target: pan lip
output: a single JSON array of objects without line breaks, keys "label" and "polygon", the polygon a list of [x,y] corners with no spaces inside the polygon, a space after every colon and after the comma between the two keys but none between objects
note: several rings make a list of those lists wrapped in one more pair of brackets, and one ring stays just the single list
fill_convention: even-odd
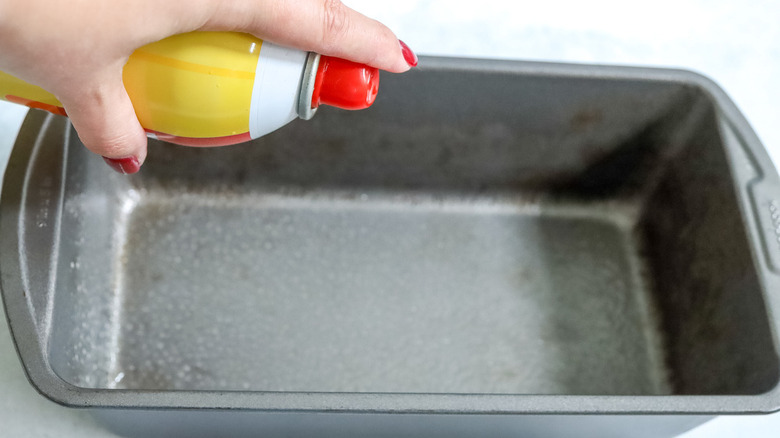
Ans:
[{"label": "pan lip", "polygon": [[[534,414],[633,415],[638,414],[659,415],[764,414],[780,410],[780,383],[764,394],[746,395],[581,395],[372,393],[316,392],[293,392],[128,390],[85,388],[72,385],[58,376],[49,362],[44,337],[37,328],[24,289],[21,273],[18,226],[26,166],[32,153],[31,147],[14,147],[4,179],[0,201],[0,284],[10,332],[28,380],[40,394],[61,405],[80,408],[245,410],[275,412],[298,412],[497,415]],[[768,155],[745,118],[722,89],[707,77],[691,71],[653,68],[436,57],[421,57],[418,75],[429,70],[510,74],[514,75],[676,83],[697,88],[709,97],[733,129],[739,133],[755,163],[770,163]],[[32,110],[24,122],[17,145],[44,135],[43,126],[55,116]],[[773,302],[766,295],[766,285],[780,286],[780,279],[761,271],[767,309],[780,315],[780,297]],[[761,164],[761,181],[779,185],[777,174],[771,167]],[[752,247],[758,243],[748,238]],[[747,227],[755,226],[746,220]]]}]

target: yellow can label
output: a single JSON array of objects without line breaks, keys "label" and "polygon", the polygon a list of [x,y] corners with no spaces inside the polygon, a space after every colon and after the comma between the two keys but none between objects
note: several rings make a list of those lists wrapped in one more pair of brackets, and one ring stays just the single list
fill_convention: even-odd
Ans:
[{"label": "yellow can label", "polygon": [[124,82],[142,126],[151,130],[184,137],[224,137],[248,132],[251,99],[257,63],[262,41],[247,34],[223,32],[194,32],[174,36],[145,46],[135,51],[124,68]]}]

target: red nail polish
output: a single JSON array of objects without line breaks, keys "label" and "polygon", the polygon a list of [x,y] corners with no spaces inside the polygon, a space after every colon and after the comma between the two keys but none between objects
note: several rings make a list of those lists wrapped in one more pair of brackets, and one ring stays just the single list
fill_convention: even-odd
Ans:
[{"label": "red nail polish", "polygon": [[140,169],[140,163],[136,157],[130,157],[115,159],[103,157],[104,161],[114,170],[119,173],[127,175],[137,173]]},{"label": "red nail polish", "polygon": [[404,58],[407,63],[410,67],[416,67],[418,63],[418,57],[403,41],[399,40],[399,42],[402,52]]}]

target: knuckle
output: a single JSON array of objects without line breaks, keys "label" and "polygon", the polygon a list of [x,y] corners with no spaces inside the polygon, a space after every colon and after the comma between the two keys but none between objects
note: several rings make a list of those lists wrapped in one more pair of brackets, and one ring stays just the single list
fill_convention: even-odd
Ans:
[{"label": "knuckle", "polygon": [[126,132],[122,133],[111,133],[101,132],[91,135],[87,135],[83,142],[92,151],[104,156],[120,158],[132,155],[134,155],[134,139],[132,134]]},{"label": "knuckle", "polygon": [[139,138],[128,118],[133,115],[132,109],[120,104],[122,100],[117,100],[117,91],[96,81],[95,85],[81,89],[74,97],[69,94],[64,103],[72,122],[83,144],[92,151],[105,156],[114,157],[121,157],[133,155],[138,147]]},{"label": "knuckle", "polygon": [[348,31],[350,23],[349,23],[347,10],[343,3],[339,0],[323,0],[323,36],[322,40],[325,47],[329,49],[335,47]]}]

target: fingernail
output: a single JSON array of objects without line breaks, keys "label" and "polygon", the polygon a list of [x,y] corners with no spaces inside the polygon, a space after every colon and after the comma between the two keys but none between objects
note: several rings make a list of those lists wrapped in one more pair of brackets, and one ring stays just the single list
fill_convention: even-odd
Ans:
[{"label": "fingernail", "polygon": [[119,173],[124,175],[133,174],[140,170],[140,163],[136,157],[130,157],[115,159],[103,157],[104,161],[114,170]]},{"label": "fingernail", "polygon": [[418,57],[403,41],[399,40],[399,42],[403,56],[405,60],[410,67],[416,67],[418,63]]}]

